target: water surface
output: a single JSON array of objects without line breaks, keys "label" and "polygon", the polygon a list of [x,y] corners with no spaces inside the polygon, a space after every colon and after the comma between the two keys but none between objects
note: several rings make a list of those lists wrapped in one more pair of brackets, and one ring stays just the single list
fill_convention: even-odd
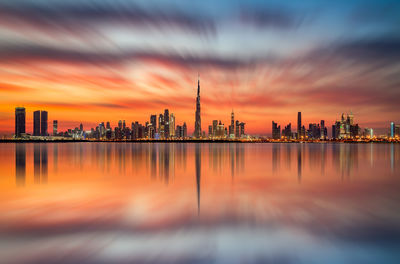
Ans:
[{"label": "water surface", "polygon": [[12,143],[0,145],[0,262],[5,263],[400,263],[400,144],[272,144],[229,143],[219,144],[185,143]]}]

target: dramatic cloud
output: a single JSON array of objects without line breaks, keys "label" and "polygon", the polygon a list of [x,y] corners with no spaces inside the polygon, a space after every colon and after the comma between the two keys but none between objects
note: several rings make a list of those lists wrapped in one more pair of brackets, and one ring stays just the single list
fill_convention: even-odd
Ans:
[{"label": "dramatic cloud", "polygon": [[248,9],[244,8],[240,11],[240,15],[239,15],[241,22],[246,23],[252,24],[257,27],[262,28],[268,28],[289,29],[295,27],[298,23],[298,22],[294,14],[285,9]]},{"label": "dramatic cloud", "polygon": [[[0,111],[3,111],[1,125],[7,133],[12,133],[13,108],[17,105],[25,105],[29,111],[38,108],[48,109],[52,117],[69,124],[80,116],[86,124],[98,123],[100,118],[115,122],[119,119],[144,122],[153,114],[168,108],[177,115],[177,120],[188,122],[189,134],[193,127],[194,98],[198,73],[201,79],[203,123],[205,127],[216,118],[228,123],[230,110],[234,109],[238,118],[246,123],[248,133],[269,133],[271,119],[283,124],[295,121],[295,113],[302,110],[305,122],[325,119],[328,126],[343,112],[353,111],[360,125],[373,124],[385,128],[389,119],[399,123],[397,111],[400,81],[400,35],[395,31],[397,20],[396,11],[389,12],[383,22],[364,22],[354,17],[369,17],[357,3],[348,3],[346,7],[333,3],[326,5],[298,5],[261,3],[257,1],[233,2],[168,3],[162,1],[151,3],[112,2],[95,0],[87,3],[56,1],[51,3],[34,1],[5,1],[0,4]],[[370,1],[378,10],[389,8],[378,1]],[[369,10],[375,18],[379,11]],[[67,128],[60,121],[60,129]]]},{"label": "dramatic cloud", "polygon": [[111,24],[115,26],[152,27],[161,30],[175,28],[191,31],[204,34],[214,33],[215,27],[214,22],[203,17],[192,16],[178,10],[157,8],[147,9],[131,3],[119,3],[104,1],[106,2],[64,3],[58,2],[54,4],[34,3],[14,4],[0,4],[0,24],[18,28],[22,26],[31,28],[36,30],[45,31],[51,30],[54,34],[61,33],[74,33],[79,32],[80,34],[93,33],[90,28],[94,29],[96,25]]}]

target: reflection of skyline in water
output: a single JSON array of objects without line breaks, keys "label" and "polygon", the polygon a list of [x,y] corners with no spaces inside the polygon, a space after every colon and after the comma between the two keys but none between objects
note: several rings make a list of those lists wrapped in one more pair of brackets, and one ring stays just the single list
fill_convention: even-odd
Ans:
[{"label": "reflection of skyline in water", "polygon": [[16,182],[17,186],[23,186],[25,185],[26,171],[26,148],[25,144],[16,144],[15,167],[16,165]]},{"label": "reflection of skyline in water", "polygon": [[[3,189],[3,204],[0,219],[0,243],[14,243],[17,247],[0,248],[4,263],[45,263],[54,258],[53,252],[63,252],[63,263],[166,263],[220,263],[234,263],[238,260],[244,263],[323,263],[327,258],[336,262],[361,263],[366,259],[373,263],[396,263],[400,255],[397,251],[400,240],[400,213],[396,209],[400,202],[398,168],[400,146],[387,144],[220,144],[211,145],[202,143],[180,144],[79,143],[75,144],[10,144],[6,150],[0,150],[5,174]],[[47,175],[49,184],[39,185],[37,181],[43,182]],[[16,150],[12,157],[5,155]],[[11,169],[4,164],[11,164]]]},{"label": "reflection of skyline in water", "polygon": [[195,148],[195,160],[196,176],[196,180],[197,198],[197,202],[198,214],[200,214],[200,206],[201,188],[201,147],[202,146],[198,145],[202,143],[196,143]]},{"label": "reflection of skyline in water", "polygon": [[[151,179],[160,179],[168,185],[174,179],[177,169],[186,171],[188,150],[193,147],[188,144],[175,144],[165,143],[155,144],[151,143],[137,144],[88,144],[81,143],[68,145],[62,156],[74,167],[83,171],[88,160],[92,166],[97,163],[97,168],[103,173],[111,173],[116,163],[118,170],[118,175],[136,174],[144,163]],[[386,153],[375,144],[364,145],[360,156],[360,145],[354,144],[287,144],[278,143],[265,145],[272,150],[270,157],[266,156],[265,160],[272,159],[272,170],[274,174],[292,170],[294,164],[296,169],[297,181],[301,182],[305,169],[312,170],[318,170],[321,176],[326,174],[327,167],[332,166],[338,173],[341,179],[350,179],[358,169],[360,159],[368,160],[368,164],[372,168],[377,155],[383,155],[388,158],[389,165],[392,172],[396,170],[395,161],[399,151],[395,144],[386,145],[388,150]],[[34,144],[16,144],[15,166],[18,185],[24,185],[26,174],[26,151],[32,149],[33,155],[33,178],[35,183],[46,183],[49,172],[49,154],[52,161],[52,174],[58,173],[59,153],[60,144],[32,143]],[[246,144],[234,143],[232,144],[201,144],[200,147],[195,147],[195,153],[207,150],[208,165],[214,174],[227,174],[227,168],[232,179],[245,172]],[[127,171],[128,163],[131,168]]]}]

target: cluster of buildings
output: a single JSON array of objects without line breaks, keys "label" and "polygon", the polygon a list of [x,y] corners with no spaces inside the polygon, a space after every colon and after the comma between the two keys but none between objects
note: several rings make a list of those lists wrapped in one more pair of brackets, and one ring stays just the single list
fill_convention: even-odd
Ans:
[{"label": "cluster of buildings", "polygon": [[[97,126],[87,131],[84,130],[82,124],[74,129],[69,129],[64,132],[58,132],[58,120],[53,120],[53,137],[60,137],[78,139],[118,140],[152,139],[183,139],[187,138],[187,127],[186,123],[175,126],[175,117],[173,113],[169,114],[169,110],[165,109],[164,114],[154,115],[150,115],[150,120],[144,124],[144,125],[136,121],[127,126],[125,120],[119,120],[118,126],[112,128],[109,122],[102,122]],[[48,132],[48,111],[37,111],[33,112],[33,133],[29,135],[26,131],[26,110],[22,107],[17,107],[15,110],[15,138],[21,138],[28,137],[32,139],[38,139],[44,137],[51,136]]]},{"label": "cluster of buildings", "polygon": [[302,126],[302,116],[301,112],[298,112],[297,121],[297,130],[292,131],[292,127],[291,123],[287,124],[281,131],[281,126],[276,123],[272,120],[272,138],[276,140],[281,139],[290,140],[292,139],[303,140],[307,139],[314,140],[320,139],[324,140],[328,138],[327,131],[324,120],[321,120],[320,123],[310,123],[307,130],[303,124]]},{"label": "cluster of buildings", "polygon": [[208,138],[211,139],[235,139],[246,138],[245,129],[245,123],[238,120],[235,121],[234,117],[234,113],[232,110],[231,117],[231,124],[227,127],[220,121],[222,120],[213,120],[212,125],[209,125],[208,130]]},{"label": "cluster of buildings", "polygon": [[[352,113],[351,113],[346,115],[344,114],[341,115],[341,119],[336,121],[334,125],[332,125],[332,138],[337,139],[347,139],[356,138],[361,136],[361,130],[358,124],[354,124],[354,117]],[[371,131],[370,134],[372,133],[371,138],[373,135],[373,131]]]},{"label": "cluster of buildings", "polygon": [[[97,126],[89,130],[85,131],[82,124],[74,129],[69,129],[63,132],[58,132],[58,120],[53,120],[53,132],[52,137],[79,139],[114,140],[126,140],[149,139],[161,140],[178,139],[230,139],[243,138],[245,135],[245,123],[234,119],[234,115],[233,110],[231,116],[231,124],[227,129],[221,121],[216,120],[209,126],[208,137],[206,137],[205,131],[201,131],[200,81],[198,80],[195,117],[195,129],[192,137],[188,137],[186,121],[182,124],[176,125],[175,115],[166,108],[163,114],[158,114],[151,115],[149,121],[142,124],[137,121],[127,125],[125,120],[119,120],[118,126],[112,128],[110,122],[102,122]],[[15,110],[15,138],[39,139],[50,136],[48,132],[48,111],[35,111],[33,114],[33,134],[26,133],[26,111],[24,107],[17,107]]]},{"label": "cluster of buildings", "polygon": [[149,139],[160,139],[164,140],[169,139],[187,139],[187,126],[185,122],[183,125],[175,125],[175,115],[172,113],[170,114],[168,109],[165,109],[164,114],[155,115],[151,115],[149,120],[144,125],[136,121],[127,126],[125,120],[118,120],[118,126],[112,129],[108,121],[105,126],[104,122],[100,123],[96,128],[92,128],[90,132],[86,133],[85,138],[88,138],[102,140],[126,140]]},{"label": "cluster of buildings", "polygon": [[[297,121],[297,130],[293,132],[291,122],[281,130],[281,126],[272,121],[272,138],[275,140],[328,140],[328,130],[325,124],[325,120],[322,120],[318,123],[310,123],[308,126],[308,130],[302,123],[302,117],[301,112],[298,112]],[[336,120],[332,127],[330,138],[336,140],[342,140],[364,138],[374,138],[374,132],[372,128],[367,128],[361,129],[359,125],[354,122],[354,116],[352,113],[348,114],[343,113],[340,119]],[[400,138],[400,126],[396,126],[392,121],[390,131],[388,138],[393,139]]]},{"label": "cluster of buildings", "polygon": [[393,122],[391,122],[390,127],[390,137],[393,138],[400,138],[400,125],[397,125]]},{"label": "cluster of buildings", "polygon": [[[188,136],[187,130],[187,126],[185,122],[181,125],[176,125],[175,115],[166,108],[163,114],[155,115],[151,115],[149,120],[143,124],[137,122],[132,122],[130,126],[126,124],[125,120],[119,120],[118,126],[112,128],[109,122],[102,122],[97,126],[85,132],[82,124],[74,129],[69,129],[64,132],[58,132],[58,120],[53,120],[53,137],[80,139],[113,140],[126,140],[149,139],[161,140],[180,139],[244,139],[249,137],[245,134],[245,123],[235,119],[233,109],[231,115],[230,125],[226,127],[220,120],[214,120],[208,127],[208,138],[206,132],[201,129],[200,79],[198,82],[195,113],[195,124],[193,136]],[[322,120],[318,123],[309,123],[307,129],[302,123],[302,113],[298,111],[297,120],[297,129],[292,130],[292,123],[287,124],[282,130],[280,125],[272,120],[272,139],[277,140],[328,140],[328,130],[325,124],[325,120]],[[15,138],[27,138],[38,139],[49,136],[48,129],[48,111],[37,111],[33,112],[33,134],[26,134],[26,110],[22,107],[15,107]],[[350,114],[342,114],[340,118],[332,125],[331,139],[342,140],[365,138],[374,138],[374,131],[370,128],[366,128],[362,130],[358,124],[354,123],[354,117],[351,112]],[[400,139],[400,125],[396,125],[392,121],[390,127],[390,132],[387,138],[392,139]]]}]

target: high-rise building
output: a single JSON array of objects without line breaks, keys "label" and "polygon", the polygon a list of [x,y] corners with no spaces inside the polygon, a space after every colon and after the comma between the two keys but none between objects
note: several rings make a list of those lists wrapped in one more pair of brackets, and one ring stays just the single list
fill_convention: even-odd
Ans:
[{"label": "high-rise building", "polygon": [[58,130],[58,121],[57,120],[53,120],[53,136],[57,136]]},{"label": "high-rise building", "polygon": [[122,120],[119,120],[118,123],[118,127],[121,131],[123,127],[122,126]]},{"label": "high-rise building", "polygon": [[157,115],[151,115],[150,118],[150,125],[153,127],[154,131],[155,133],[157,129],[156,130],[157,126]]},{"label": "high-rise building", "polygon": [[396,123],[392,122],[390,124],[390,137],[393,138],[395,137],[395,124]]},{"label": "high-rise building", "polygon": [[335,130],[335,133],[332,133],[332,137],[336,139],[339,139],[354,138],[360,135],[360,129],[358,125],[359,124],[354,124],[354,118],[353,114],[347,114],[346,118],[344,113],[342,113],[341,118],[341,119],[336,121],[333,129]]},{"label": "high-rise building", "polygon": [[244,134],[245,136],[245,123],[244,122],[240,122],[239,127],[240,125],[240,136],[241,138]]},{"label": "high-rise building", "polygon": [[16,107],[15,110],[15,137],[19,138],[20,137],[24,134],[26,133],[25,127],[26,115],[25,108],[23,107]]},{"label": "high-rise building", "polygon": [[46,111],[41,111],[41,136],[48,136],[48,112]]},{"label": "high-rise building", "polygon": [[363,136],[369,138],[373,138],[373,129],[371,128],[365,128],[363,134]]},{"label": "high-rise building", "polygon": [[213,137],[213,129],[212,125],[209,125],[208,130],[208,137],[211,138]]},{"label": "high-rise building", "polygon": [[157,115],[152,115],[150,116],[149,131],[149,138],[155,138],[155,137],[157,130]]},{"label": "high-rise building", "polygon": [[196,138],[200,138],[201,136],[202,131],[201,128],[201,123],[200,106],[200,81],[198,77],[198,85],[196,103],[195,121],[195,125],[194,136]]},{"label": "high-rise building", "polygon": [[183,138],[187,138],[187,127],[186,122],[184,122],[183,127]]},{"label": "high-rise building", "polygon": [[229,136],[230,138],[234,138],[235,136],[235,130],[234,132],[235,128],[234,115],[233,109],[232,108],[231,119],[231,123],[229,127]]},{"label": "high-rise building", "polygon": [[170,137],[175,137],[175,117],[173,113],[170,114],[169,123],[169,133]]},{"label": "high-rise building", "polygon": [[297,138],[299,139],[303,136],[302,133],[302,127],[301,112],[298,112],[297,125]]},{"label": "high-rise building", "polygon": [[282,131],[282,136],[283,136],[288,139],[291,139],[292,138],[291,123],[289,123]]},{"label": "high-rise building", "polygon": [[159,116],[158,126],[158,130],[159,136],[160,138],[164,138],[164,117],[161,113]]},{"label": "high-rise building", "polygon": [[223,125],[221,121],[219,121],[219,122],[216,129],[215,136],[219,138],[225,137],[224,136],[224,123]]},{"label": "high-rise building", "polygon": [[169,125],[170,118],[169,114],[169,110],[167,109],[165,109],[164,112],[164,136],[165,138],[169,138],[170,134]]},{"label": "high-rise building", "polygon": [[273,121],[272,122],[272,138],[275,139],[280,139],[280,126],[278,126],[278,124]]},{"label": "high-rise building", "polygon": [[325,130],[325,121],[323,120],[321,120],[320,125],[320,137],[323,141],[324,140],[326,139]]},{"label": "high-rise building", "polygon": [[213,120],[212,125],[213,136],[216,136],[218,123],[218,120]]},{"label": "high-rise building", "polygon": [[33,136],[40,136],[41,134],[40,129],[41,131],[41,123],[40,125],[41,117],[39,109],[38,111],[33,111]]}]

